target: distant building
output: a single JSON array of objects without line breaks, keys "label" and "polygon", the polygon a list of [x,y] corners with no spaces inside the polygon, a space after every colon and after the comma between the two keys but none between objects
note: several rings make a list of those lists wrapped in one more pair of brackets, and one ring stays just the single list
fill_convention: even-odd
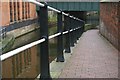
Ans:
[{"label": "distant building", "polygon": [[107,0],[100,3],[100,30],[101,34],[105,36],[116,48],[120,48],[120,2],[107,2]]},{"label": "distant building", "polygon": [[[36,6],[33,4],[26,2],[22,2],[22,0],[19,0],[19,2],[0,2],[0,22],[1,20],[0,26],[2,26],[2,28],[5,27],[7,32],[9,32],[17,29],[20,28],[31,25],[31,24],[35,23],[36,19]],[[19,32],[21,31],[16,31]],[[16,34],[15,36],[17,36]]]}]

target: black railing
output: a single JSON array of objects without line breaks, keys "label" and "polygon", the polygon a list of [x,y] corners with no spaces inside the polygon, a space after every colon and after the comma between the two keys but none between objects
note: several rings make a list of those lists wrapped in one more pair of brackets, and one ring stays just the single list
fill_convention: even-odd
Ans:
[{"label": "black railing", "polygon": [[[37,41],[31,43],[27,45],[21,47],[9,52],[2,55],[1,54],[1,59],[2,61],[6,59],[23,51],[30,48],[30,47],[40,44],[40,54],[41,52],[40,61],[40,71],[41,71],[40,75],[40,79],[44,79],[48,78],[51,79],[49,67],[49,51],[48,47],[49,41],[48,41],[49,39],[57,37],[57,57],[56,62],[64,62],[65,58],[64,60],[63,50],[65,50],[66,53],[70,53],[71,52],[71,48],[69,47],[73,47],[76,42],[77,44],[77,41],[84,31],[84,26],[85,22],[79,19],[74,17],[59,10],[53,8],[49,6],[45,3],[45,4],[37,2],[38,1],[30,0],[31,2],[32,3],[33,3],[39,6],[39,8],[40,8],[38,13],[39,13],[40,32],[43,32],[39,34],[41,39]],[[59,32],[55,34],[50,36],[48,34],[48,9],[52,10],[56,12],[57,12],[57,32]],[[65,46],[63,49],[63,35],[65,35]],[[63,21],[62,17],[64,14],[64,21]],[[64,30],[62,27],[64,23]]]},{"label": "black railing", "polygon": [[[72,17],[68,14],[63,13],[62,11],[56,10],[55,9],[48,6],[46,5],[48,4],[44,4],[44,6],[40,6],[39,9],[39,17],[40,25],[40,29],[42,33],[39,34],[41,34],[40,37],[45,39],[45,43],[44,41],[40,46],[40,51],[41,55],[40,60],[41,58],[40,62],[41,60],[40,64],[41,63],[40,67],[41,69],[40,68],[41,72],[41,76],[39,77],[44,78],[50,78],[49,62],[49,58],[48,39],[49,41],[48,32],[48,9],[50,9],[57,12],[58,15],[57,18],[58,16],[57,21],[58,21],[57,25],[58,29],[57,27],[57,32],[60,33],[57,37],[56,35],[58,41],[56,42],[58,42],[57,49],[57,62],[64,62],[63,47],[63,34],[66,32],[65,39],[65,51],[66,53],[70,53],[71,52],[70,45],[71,44],[73,44],[74,47],[74,43],[77,43],[77,39],[81,36],[78,36],[78,34],[82,34],[84,30],[84,23],[83,21],[78,19],[74,17]],[[65,32],[63,33],[62,27],[63,23],[61,22],[64,22],[64,30]],[[64,15],[64,21],[62,21],[62,15]],[[69,31],[72,30],[74,31]],[[79,33],[80,32],[82,33]]]}]

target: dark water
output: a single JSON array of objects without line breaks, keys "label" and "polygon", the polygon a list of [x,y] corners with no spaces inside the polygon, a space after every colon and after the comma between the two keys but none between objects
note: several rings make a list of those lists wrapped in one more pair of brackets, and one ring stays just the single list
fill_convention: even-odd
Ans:
[{"label": "dark water", "polygon": [[86,18],[86,23],[88,24],[92,24],[97,26],[98,24],[99,26],[99,14],[96,14],[88,16]]},{"label": "dark water", "polygon": [[[2,77],[5,78],[36,78],[40,72],[40,56],[39,45],[35,45],[37,46],[34,46],[16,55],[9,58],[2,62]],[[40,37],[40,30],[38,29],[34,31],[20,37],[15,39],[14,45],[12,47],[11,45],[11,50],[15,49],[22,46],[30,43],[39,39]],[[56,48],[57,43],[56,38],[52,38],[54,39],[49,40],[49,58],[50,62],[56,58],[57,52],[57,46]],[[49,35],[56,33],[56,28],[54,25],[54,27],[49,29],[49,33],[50,33]]]}]

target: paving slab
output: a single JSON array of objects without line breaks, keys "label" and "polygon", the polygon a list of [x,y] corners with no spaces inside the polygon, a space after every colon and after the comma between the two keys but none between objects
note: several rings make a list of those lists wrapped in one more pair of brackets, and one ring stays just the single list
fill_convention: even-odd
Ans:
[{"label": "paving slab", "polygon": [[70,57],[69,61],[67,61],[65,65],[64,66],[64,67],[60,73],[59,78],[118,78],[118,50],[114,47],[103,37],[99,34],[99,30],[89,30],[83,34],[78,43],[74,49],[74,50],[71,57]]}]

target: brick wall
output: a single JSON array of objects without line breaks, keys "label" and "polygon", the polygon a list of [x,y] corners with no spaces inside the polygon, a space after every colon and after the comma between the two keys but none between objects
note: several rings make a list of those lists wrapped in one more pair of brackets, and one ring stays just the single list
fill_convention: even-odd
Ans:
[{"label": "brick wall", "polygon": [[36,5],[35,5],[31,3],[30,4],[30,17],[32,18],[36,18],[37,17],[36,14]]},{"label": "brick wall", "polygon": [[8,6],[9,8],[8,2],[1,2],[0,8],[0,12],[1,16],[0,14],[1,18],[0,16],[1,25],[0,23],[1,26],[6,25],[10,24],[9,23],[10,17],[9,13],[9,9]]},{"label": "brick wall", "polygon": [[[3,26],[9,25],[11,23],[17,22],[25,20],[34,19],[37,17],[36,14],[36,6],[34,4],[30,3],[21,2],[23,0],[20,0],[20,2],[11,2],[12,3],[8,2],[1,2],[0,5],[0,15],[1,13],[0,18],[1,24],[0,25]],[[22,3],[23,4],[25,4],[24,9],[23,9]],[[12,14],[10,16],[10,11],[11,9]],[[10,5],[10,3],[12,5],[10,9]],[[14,12],[16,12],[16,15],[14,15]],[[12,17],[12,21],[10,20]],[[16,16],[16,21],[15,19]],[[28,7],[29,5],[29,9]],[[24,15],[24,19],[23,17]],[[24,13],[23,11],[24,10]]]},{"label": "brick wall", "polygon": [[120,14],[119,8],[120,10],[119,3],[120,2],[104,2],[100,4],[100,30],[101,34],[107,38],[117,49],[119,44],[118,43],[119,37],[119,33],[118,35],[119,29],[118,28],[120,27],[119,23],[120,24],[119,18]]}]

